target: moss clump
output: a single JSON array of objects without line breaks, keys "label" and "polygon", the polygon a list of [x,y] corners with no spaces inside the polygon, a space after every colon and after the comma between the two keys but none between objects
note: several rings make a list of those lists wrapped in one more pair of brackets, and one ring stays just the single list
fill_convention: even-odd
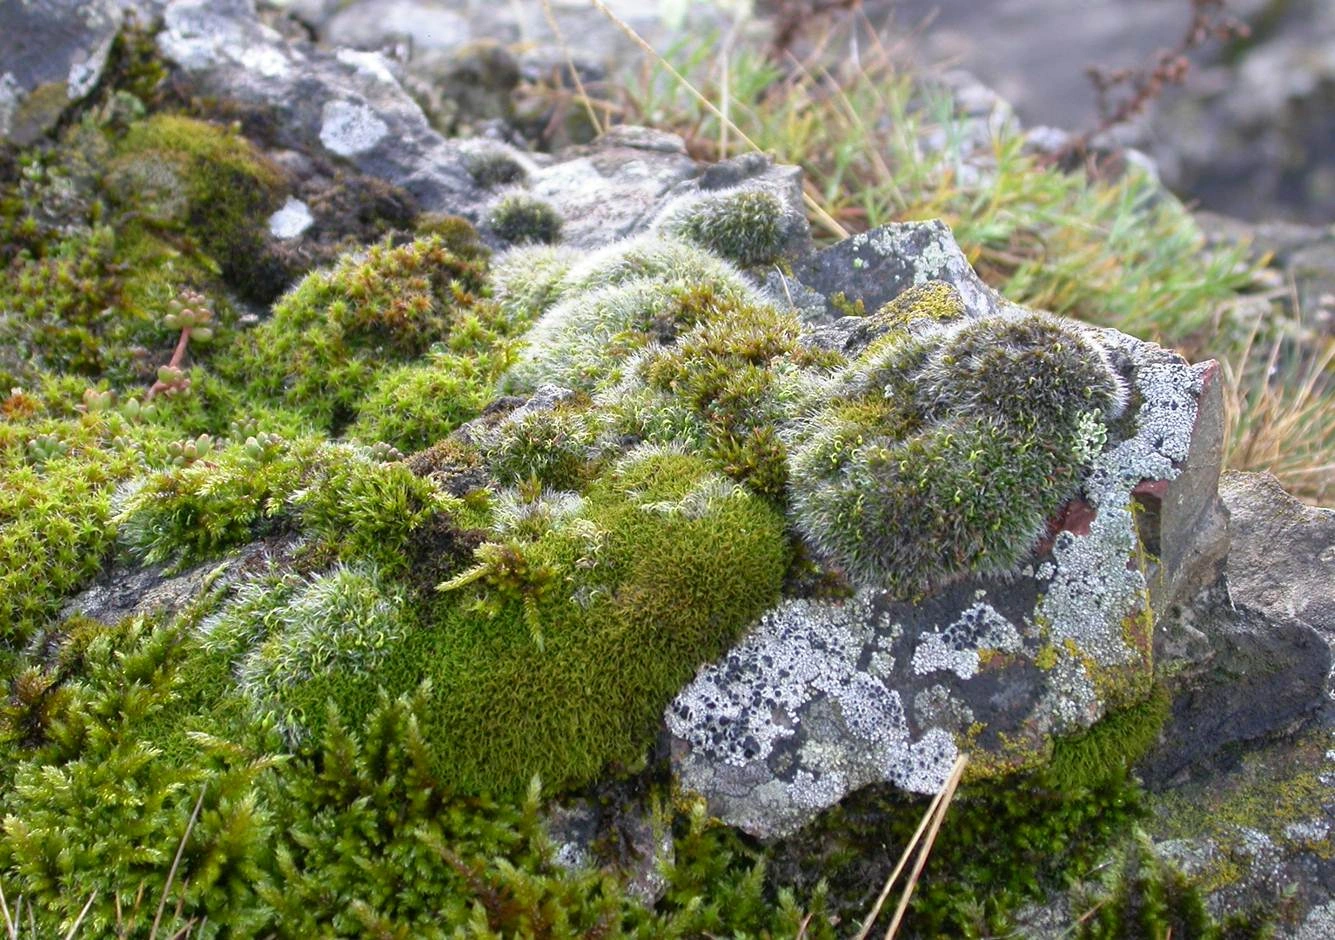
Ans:
[{"label": "moss clump", "polygon": [[1171,697],[1165,686],[1157,683],[1144,701],[1111,713],[1084,732],[1059,738],[1055,745],[1047,774],[1064,790],[1074,791],[1091,786],[1096,782],[1127,772],[1149,752],[1156,742],[1161,729],[1171,713]]},{"label": "moss clump", "polygon": [[858,583],[887,589],[907,599],[970,573],[1005,573],[1027,560],[1056,511],[1075,494],[1087,466],[1107,438],[1103,422],[1119,414],[1126,398],[1120,377],[1110,368],[1105,353],[1077,327],[1042,314],[994,316],[909,334],[891,332],[880,338],[835,382],[823,406],[798,431],[791,469],[797,527],[817,549]]},{"label": "moss clump", "polygon": [[595,268],[584,263],[566,273],[555,291],[563,300],[550,306],[527,335],[528,347],[506,377],[507,388],[528,392],[546,383],[590,391],[608,388],[622,379],[626,361],[656,345],[669,344],[698,323],[720,319],[739,304],[764,305],[764,299],[731,267],[699,249],[666,240],[654,245],[637,240],[590,257],[601,264]]},{"label": "moss clump", "polygon": [[424,364],[410,364],[387,370],[377,378],[370,392],[360,405],[357,419],[348,431],[349,435],[365,442],[383,441],[405,452],[421,450],[440,440],[463,423],[477,416],[494,396],[495,374],[480,358],[440,353]]},{"label": "moss clump", "polygon": [[108,188],[114,203],[134,212],[147,226],[193,239],[219,266],[224,277],[246,295],[262,301],[270,300],[283,286],[284,273],[264,251],[265,218],[279,207],[283,185],[281,173],[243,137],[192,118],[162,114],[132,124],[117,144],[108,172]]},{"label": "moss clump", "polygon": [[460,791],[521,794],[536,773],[549,788],[561,789],[593,780],[609,767],[632,767],[644,758],[665,704],[700,664],[719,655],[748,623],[775,600],[788,562],[782,518],[756,497],[712,473],[701,459],[666,452],[631,457],[533,530],[510,524],[505,535],[479,548],[471,568],[449,581],[433,620],[410,632],[375,671],[318,677],[292,693],[292,704],[311,719],[330,697],[354,723],[376,702],[376,688],[409,689],[428,678],[430,709],[421,731],[437,748],[437,773]]},{"label": "moss clump", "polygon": [[638,358],[622,384],[609,396],[610,408],[622,432],[654,443],[673,443],[705,453],[726,474],[771,498],[782,499],[787,485],[787,452],[779,430],[796,410],[810,383],[807,372],[844,364],[841,356],[808,349],[800,343],[800,327],[795,317],[768,306],[727,298],[719,300],[707,317],[668,346],[650,349]]},{"label": "moss clump", "polygon": [[326,445],[316,456],[304,478],[302,489],[291,496],[302,530],[316,540],[316,547],[345,562],[371,561],[381,565],[388,574],[402,574],[416,556],[413,547],[418,531],[428,526],[434,517],[452,504],[428,481],[414,474],[400,462],[384,462],[371,450],[351,445]]},{"label": "moss clump", "polygon": [[304,718],[289,705],[289,691],[316,677],[338,672],[374,669],[404,637],[408,623],[404,590],[388,585],[373,566],[363,564],[338,567],[307,579],[263,580],[242,590],[238,599],[202,625],[206,648],[223,653],[245,652],[235,663],[238,688],[257,718],[271,722],[289,738],[297,737]]},{"label": "moss clump", "polygon": [[495,147],[482,148],[464,153],[464,164],[471,177],[478,186],[489,189],[504,186],[522,184],[527,180],[528,172],[520,161],[508,151]]},{"label": "moss clump", "polygon": [[524,409],[520,414],[505,417],[491,432],[479,432],[477,446],[492,478],[503,485],[510,486],[532,482],[553,490],[581,490],[596,473],[599,459],[608,448],[603,439],[605,420],[596,410],[589,408],[587,399],[577,397],[548,408]]},{"label": "moss clump", "polygon": [[551,244],[559,241],[563,220],[551,205],[537,198],[521,193],[504,196],[491,210],[487,219],[488,224],[497,237],[509,244],[523,244],[533,242]]},{"label": "moss clump", "polygon": [[324,427],[337,429],[355,417],[367,392],[387,364],[404,364],[424,354],[436,342],[456,352],[487,353],[505,326],[495,308],[481,297],[483,264],[450,251],[441,237],[433,235],[399,246],[383,244],[372,247],[364,256],[347,256],[331,270],[311,273],[275,304],[272,318],[245,336],[217,365],[225,377],[243,383],[250,397],[281,403],[307,414]]},{"label": "moss clump", "polygon": [[785,244],[784,204],[776,195],[763,190],[742,190],[707,194],[668,208],[657,226],[664,232],[691,242],[735,263],[748,267],[772,264],[780,258]]},{"label": "moss clump", "polygon": [[265,527],[276,528],[284,524],[291,513],[286,501],[300,484],[315,444],[309,441],[292,444],[266,435],[264,441],[251,437],[252,444],[238,443],[218,452],[215,459],[203,460],[151,474],[122,496],[118,517],[121,540],[147,563],[171,562],[181,566],[196,563],[263,534]]}]

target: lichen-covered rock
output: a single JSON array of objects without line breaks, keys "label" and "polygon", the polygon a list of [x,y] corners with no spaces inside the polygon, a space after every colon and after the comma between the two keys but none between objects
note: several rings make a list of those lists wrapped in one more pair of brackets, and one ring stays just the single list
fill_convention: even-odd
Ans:
[{"label": "lichen-covered rock", "polygon": [[0,5],[0,89],[0,141],[27,147],[52,128],[67,109],[90,93],[98,83],[123,17],[123,5],[112,0],[79,3],[74,0],[5,0]]},{"label": "lichen-covered rock", "polygon": [[[911,287],[938,280],[954,287],[973,316],[995,313],[1012,306],[982,281],[964,256],[947,226],[938,219],[924,222],[892,223],[849,238],[821,251],[794,268],[794,279],[808,290],[793,298],[812,326],[832,326],[839,330],[852,330],[858,319],[848,314],[859,305],[866,314],[874,312]],[[781,278],[770,286],[782,294],[786,288]]]},{"label": "lichen-covered rock", "polygon": [[[1153,677],[1153,629],[1159,607],[1150,586],[1194,583],[1201,574],[1185,570],[1203,557],[1182,548],[1196,533],[1159,524],[1165,514],[1142,511],[1141,492],[1163,493],[1193,467],[1192,460],[1218,461],[1218,449],[1194,447],[1198,435],[1207,434],[1218,371],[1211,362],[1193,367],[1171,352],[1111,330],[1082,334],[1130,391],[1127,413],[1093,411],[1102,431],[1085,442],[1090,450],[1078,486],[1052,505],[1046,533],[1034,533],[1010,562],[988,568],[988,552],[975,556],[943,586],[926,577],[906,593],[893,569],[863,568],[855,596],[846,600],[792,600],[769,612],[725,658],[704,668],[666,711],[676,773],[683,784],[704,794],[720,817],[766,839],[789,834],[849,792],[871,782],[887,781],[916,793],[939,788],[960,750],[971,754],[975,774],[985,775],[1043,763],[1056,736],[1087,728],[1112,709],[1133,704],[1147,694]],[[942,226],[924,226],[889,234],[869,253],[888,285],[853,277],[860,299],[879,306],[903,289],[944,274],[963,298],[964,325],[1024,318],[980,286]],[[1216,498],[1213,490],[1196,487],[1172,492],[1183,518],[1200,518]],[[1008,459],[997,454],[959,485],[981,487]],[[869,380],[890,402],[903,400],[889,373]],[[868,339],[864,317],[849,317],[848,342],[886,343]],[[817,255],[815,283],[834,275],[834,255]],[[917,452],[905,451],[897,470],[912,480]],[[846,244],[840,257],[855,272],[862,250]],[[879,524],[850,508],[840,525]],[[945,529],[934,538],[948,554],[953,536]],[[803,480],[794,483],[800,525]],[[804,473],[800,450],[791,470]],[[1013,389],[1005,400],[1023,407]],[[1109,402],[1121,396],[1113,382]]]}]

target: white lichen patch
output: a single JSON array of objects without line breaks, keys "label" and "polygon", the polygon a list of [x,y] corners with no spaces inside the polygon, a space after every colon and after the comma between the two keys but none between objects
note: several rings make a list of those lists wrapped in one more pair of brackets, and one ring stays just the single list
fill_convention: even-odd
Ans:
[{"label": "white lichen patch", "polygon": [[1040,576],[1050,576],[1037,612],[1041,620],[1050,625],[1052,639],[1073,641],[1080,651],[1104,667],[1133,662],[1140,654],[1125,642],[1123,624],[1148,604],[1146,579],[1135,563],[1139,545],[1132,510],[1132,492],[1143,480],[1173,480],[1178,474],[1177,464],[1186,459],[1194,429],[1205,366],[1190,367],[1175,355],[1110,330],[1097,335],[1106,347],[1130,357],[1135,365],[1134,388],[1141,402],[1135,417],[1135,433],[1097,457],[1085,484],[1086,499],[1097,511],[1087,534],[1059,533],[1052,548],[1053,567],[1040,570]]},{"label": "white lichen patch", "polygon": [[1022,647],[1022,640],[1015,626],[987,603],[979,601],[966,610],[942,631],[924,633],[915,651],[912,664],[915,674],[921,675],[940,670],[950,670],[962,679],[972,678],[978,671],[980,664],[980,653],[984,650],[995,650],[1008,653],[1018,652]]},{"label": "white lichen patch", "polygon": [[286,240],[297,238],[314,224],[314,218],[307,204],[289,195],[283,206],[273,213],[268,220],[269,233],[277,239]]},{"label": "white lichen patch", "polygon": [[322,110],[321,143],[332,152],[340,156],[351,157],[367,152],[380,143],[388,133],[388,127],[369,106],[341,100],[326,102]]},{"label": "white lichen patch", "polygon": [[831,806],[854,788],[885,780],[911,792],[930,793],[941,787],[958,752],[950,733],[933,728],[914,741],[899,693],[859,666],[862,651],[875,643],[876,634],[893,626],[874,610],[872,594],[864,593],[842,603],[791,599],[766,615],[749,636],[722,661],[704,667],[666,711],[670,731],[690,747],[678,770],[684,784],[709,796],[726,820],[765,837],[795,830],[816,811]]},{"label": "white lichen patch", "polygon": [[350,66],[360,74],[374,79],[386,85],[396,85],[397,81],[392,73],[384,56],[377,52],[362,51],[345,48],[339,48],[336,53],[337,60],[341,63]]}]

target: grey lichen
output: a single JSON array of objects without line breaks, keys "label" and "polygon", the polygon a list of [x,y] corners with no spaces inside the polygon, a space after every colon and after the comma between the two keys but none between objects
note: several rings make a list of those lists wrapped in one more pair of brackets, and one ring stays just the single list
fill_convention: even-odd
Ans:
[{"label": "grey lichen", "polygon": [[704,667],[666,712],[669,729],[690,747],[679,771],[683,784],[711,796],[711,807],[732,823],[767,839],[797,830],[811,816],[860,786],[886,780],[910,792],[931,793],[942,785],[958,753],[952,735],[934,728],[914,739],[899,693],[859,667],[863,650],[894,626],[874,612],[871,595],[861,594],[845,603],[789,600],[765,616],[750,635],[721,662]]}]

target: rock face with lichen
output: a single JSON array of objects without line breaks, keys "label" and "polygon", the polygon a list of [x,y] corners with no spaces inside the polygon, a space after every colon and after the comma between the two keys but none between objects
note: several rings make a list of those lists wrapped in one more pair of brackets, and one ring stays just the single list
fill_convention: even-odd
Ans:
[{"label": "rock face with lichen", "polygon": [[[1110,710],[1136,703],[1153,681],[1153,630],[1159,606],[1171,598],[1153,596],[1152,587],[1193,581],[1191,572],[1166,567],[1165,558],[1199,563],[1208,553],[1185,551],[1200,531],[1164,531],[1160,503],[1180,504],[1178,511],[1195,518],[1218,512],[1213,489],[1178,492],[1192,454],[1213,454],[1215,465],[1191,470],[1216,476],[1221,404],[1215,365],[1190,365],[1174,354],[1110,330],[1042,335],[1047,358],[1003,358],[992,365],[1018,382],[1038,382],[962,409],[982,425],[961,423],[952,411],[934,429],[919,433],[967,440],[938,461],[931,446],[886,440],[863,458],[865,467],[890,466],[905,505],[884,506],[885,521],[875,514],[882,492],[859,487],[857,459],[820,452],[825,472],[798,448],[793,492],[799,527],[819,543],[826,528],[855,527],[843,541],[830,543],[825,555],[859,575],[852,598],[788,600],[756,623],[748,637],[722,660],[703,668],[665,714],[673,736],[673,765],[683,783],[708,797],[722,818],[764,838],[787,835],[854,789],[873,782],[888,782],[920,794],[934,792],[943,782],[958,753],[968,753],[977,772],[987,774],[1043,763],[1055,736],[1089,727]],[[946,276],[964,287],[954,289],[957,311],[944,327],[931,315],[930,293],[918,302],[928,327],[911,334],[930,348],[951,350],[965,345],[958,338],[999,318],[1016,323],[1031,315],[1015,311],[980,285],[960,257],[948,234],[936,224],[894,226],[827,250],[808,265],[817,285],[841,284],[877,304],[915,285]],[[1092,374],[1074,373],[1089,426],[1063,433],[1057,413],[1042,410],[1065,376],[1053,365],[1052,348],[1064,342],[1097,368]],[[908,370],[909,388],[894,388],[885,374],[863,401],[892,399],[891,405],[932,382],[934,365]],[[849,487],[842,504],[812,532],[808,488]],[[973,467],[1009,407],[1037,421],[1028,433],[1008,428],[1002,448]],[[854,316],[823,323],[824,332],[853,337],[842,345],[858,361],[868,327]],[[1025,480],[1006,480],[1006,463],[1055,444],[1068,449],[1047,464],[1032,464]],[[987,382],[988,357],[1002,354],[1005,342],[993,329],[988,349],[974,353],[972,381]],[[979,530],[1012,526],[1000,544],[959,540],[969,514]],[[857,447],[866,448],[864,426],[843,432],[828,409],[818,412],[819,435],[857,434]],[[890,541],[880,565],[844,555],[870,541]],[[1032,487],[1037,475],[1080,471],[1056,494]],[[851,277],[838,278],[831,272],[851,259]],[[949,391],[959,398],[980,392],[967,384]],[[882,532],[878,525],[899,523],[899,530]]]},{"label": "rock face with lichen", "polygon": [[[1161,740],[1199,763],[1224,724],[1242,742],[1306,715],[1328,668],[1309,618],[1331,606],[1308,565],[1299,591],[1229,567],[1236,591],[1265,601],[1224,611],[1226,516],[1217,497],[1222,419],[1218,373],[1147,342],[1006,302],[981,280],[943,222],[892,224],[817,250],[806,222],[801,171],[753,154],[702,166],[673,134],[627,126],[558,153],[530,152],[501,127],[467,140],[441,136],[403,89],[389,57],[317,46],[282,16],[244,0],[141,2],[160,22],[122,35],[87,103],[67,102],[53,136],[0,163],[0,356],[0,572],[0,878],[29,896],[44,928],[81,918],[108,930],[172,861],[144,849],[175,844],[195,817],[200,848],[182,857],[180,915],[256,935],[458,931],[524,932],[556,910],[552,931],[588,936],[622,923],[628,935],[830,936],[875,878],[832,873],[831,905],[803,879],[865,835],[912,827],[961,754],[984,782],[952,809],[1016,858],[1126,812],[1130,765]],[[1301,544],[1325,560],[1329,518],[1303,517]],[[1291,513],[1248,519],[1257,541],[1279,540]],[[1247,722],[1237,699],[1269,696],[1268,722]],[[1295,834],[1315,833],[1324,820],[1306,800]],[[126,779],[156,813],[121,798]],[[990,806],[1018,824],[991,827]]]}]

